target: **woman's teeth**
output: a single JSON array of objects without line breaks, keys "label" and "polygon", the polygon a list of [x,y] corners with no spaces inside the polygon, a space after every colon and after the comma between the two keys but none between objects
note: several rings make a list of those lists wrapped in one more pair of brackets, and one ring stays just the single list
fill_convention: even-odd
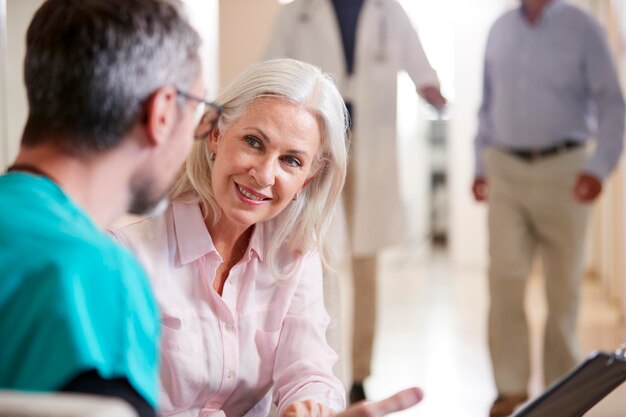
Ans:
[{"label": "woman's teeth", "polygon": [[240,186],[238,186],[238,190],[246,197],[252,200],[258,201],[262,201],[265,199],[260,197],[259,197],[250,193],[244,189]]}]

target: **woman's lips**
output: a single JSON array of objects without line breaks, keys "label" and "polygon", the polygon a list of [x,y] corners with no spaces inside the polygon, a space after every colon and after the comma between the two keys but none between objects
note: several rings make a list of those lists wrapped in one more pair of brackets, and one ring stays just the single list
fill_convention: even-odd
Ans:
[{"label": "woman's lips", "polygon": [[242,199],[246,202],[251,203],[255,205],[259,205],[266,201],[271,200],[271,198],[259,193],[255,192],[252,190],[239,184],[235,183],[236,188],[241,199]]}]

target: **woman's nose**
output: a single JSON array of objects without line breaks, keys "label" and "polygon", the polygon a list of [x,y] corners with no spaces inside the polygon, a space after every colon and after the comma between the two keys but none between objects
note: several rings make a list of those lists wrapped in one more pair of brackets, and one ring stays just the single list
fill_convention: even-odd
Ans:
[{"label": "woman's nose", "polygon": [[276,161],[272,158],[265,158],[257,162],[250,170],[250,175],[256,182],[259,186],[264,187],[272,186],[274,184],[276,175],[277,165]]}]

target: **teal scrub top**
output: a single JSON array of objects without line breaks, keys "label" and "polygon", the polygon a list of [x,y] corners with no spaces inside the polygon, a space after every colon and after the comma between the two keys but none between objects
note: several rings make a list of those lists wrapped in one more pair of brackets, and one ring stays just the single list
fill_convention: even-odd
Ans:
[{"label": "teal scrub top", "polygon": [[94,369],[104,378],[125,378],[151,406],[157,406],[159,329],[157,308],[147,277],[134,257],[95,226],[86,214],[54,183],[45,177],[17,172],[0,176],[0,389],[54,391],[61,388],[82,372]]}]

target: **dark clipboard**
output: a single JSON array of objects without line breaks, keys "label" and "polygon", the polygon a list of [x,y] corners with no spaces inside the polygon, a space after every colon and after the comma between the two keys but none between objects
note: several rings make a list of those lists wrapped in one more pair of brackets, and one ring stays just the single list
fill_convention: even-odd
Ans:
[{"label": "dark clipboard", "polygon": [[592,354],[583,362],[550,387],[540,396],[513,413],[511,417],[578,417],[582,416],[597,403],[626,380],[626,346],[614,353],[598,352]]}]

